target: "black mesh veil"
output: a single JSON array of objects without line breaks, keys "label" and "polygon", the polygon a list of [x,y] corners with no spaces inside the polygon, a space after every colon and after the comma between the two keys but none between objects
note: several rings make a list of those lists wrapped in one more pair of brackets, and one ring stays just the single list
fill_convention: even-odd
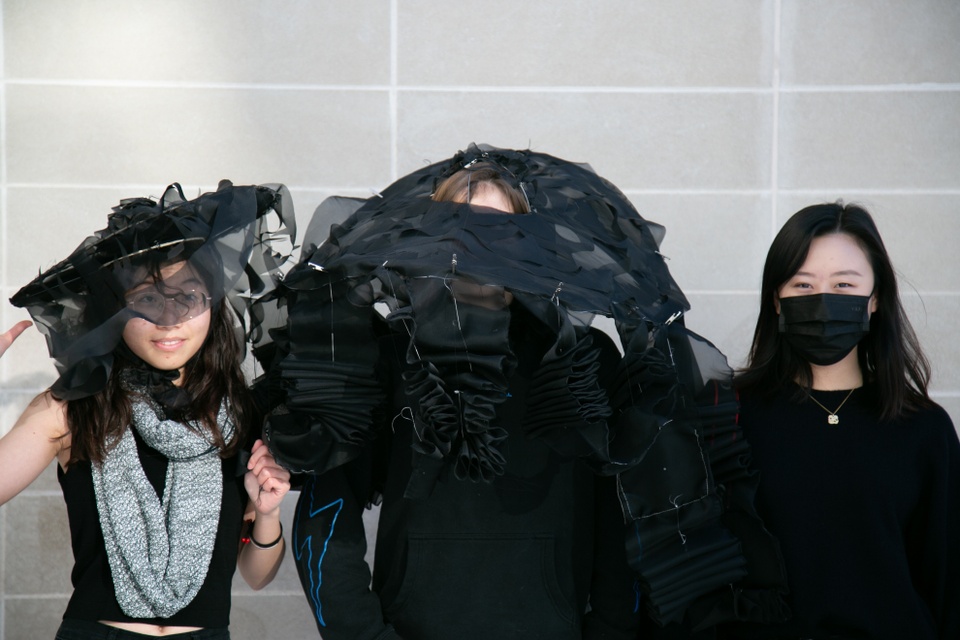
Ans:
[{"label": "black mesh veil", "polygon": [[121,201],[108,216],[107,227],[87,238],[69,257],[39,275],[10,299],[13,305],[26,308],[45,337],[60,376],[51,388],[56,396],[67,401],[95,394],[106,385],[125,324],[133,315],[125,301],[125,292],[147,274],[155,271],[162,265],[186,260],[206,282],[213,304],[226,297],[244,326],[245,334],[255,345],[265,336],[262,313],[251,304],[274,289],[293,246],[295,224],[288,191],[281,185],[259,186],[235,186],[223,180],[217,190],[187,201],[178,183],[169,186],[159,200],[136,198]]}]

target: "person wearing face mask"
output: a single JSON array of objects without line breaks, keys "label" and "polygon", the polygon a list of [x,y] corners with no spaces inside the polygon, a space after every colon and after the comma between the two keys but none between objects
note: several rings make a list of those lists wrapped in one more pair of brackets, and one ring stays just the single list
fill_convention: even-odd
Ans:
[{"label": "person wearing face mask", "polygon": [[950,417],[928,395],[930,368],[900,302],[894,269],[870,213],[858,206],[837,203],[808,206],[789,218],[771,245],[763,271],[760,312],[747,364],[735,379],[741,405],[739,421],[752,448],[752,464],[760,473],[757,508],[770,531],[779,539],[790,592],[791,621],[777,625],[743,625],[724,631],[737,638],[960,638],[960,445]]}]

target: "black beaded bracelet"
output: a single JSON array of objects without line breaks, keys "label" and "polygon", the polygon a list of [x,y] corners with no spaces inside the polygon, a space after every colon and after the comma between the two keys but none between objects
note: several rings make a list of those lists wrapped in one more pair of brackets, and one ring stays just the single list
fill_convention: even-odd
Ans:
[{"label": "black beaded bracelet", "polygon": [[283,538],[283,533],[282,522],[278,524],[280,524],[280,532],[277,538],[273,541],[267,544],[260,543],[255,539],[253,535],[253,530],[251,526],[249,540],[256,548],[264,550],[274,548],[280,543]]}]

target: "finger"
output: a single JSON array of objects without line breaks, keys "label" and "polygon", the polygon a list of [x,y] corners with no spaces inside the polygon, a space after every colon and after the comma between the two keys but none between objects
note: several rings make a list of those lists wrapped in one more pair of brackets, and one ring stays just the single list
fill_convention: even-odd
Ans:
[{"label": "finger", "polygon": [[4,333],[0,335],[0,355],[2,355],[9,347],[26,329],[32,325],[31,321],[26,320],[16,323],[14,326]]},{"label": "finger", "polygon": [[246,482],[244,487],[246,491],[248,498],[252,503],[257,504],[259,501],[262,495],[259,491],[259,485],[255,483],[251,484]]},{"label": "finger", "polygon": [[255,443],[249,460],[247,464],[248,469],[252,470],[265,459],[273,460],[267,447],[262,445],[258,447],[256,443]]},{"label": "finger", "polygon": [[261,492],[265,490],[264,487],[267,486],[268,481],[276,479],[275,475],[269,469],[265,469],[258,473],[255,476]]},{"label": "finger", "polygon": [[255,497],[251,496],[256,510],[261,513],[267,513],[277,508],[282,502],[289,490],[289,485],[285,483],[279,483],[271,479],[271,480],[264,483],[262,492],[258,493]]},{"label": "finger", "polygon": [[260,479],[260,486],[263,492],[285,491],[289,489],[290,483],[283,478],[270,476]]},{"label": "finger", "polygon": [[289,471],[281,467],[276,467],[278,468],[274,469],[273,477],[282,482],[290,484],[291,475]]},{"label": "finger", "polygon": [[256,475],[263,466],[262,456],[258,456],[255,454],[250,457],[248,461],[247,466],[248,471]]},{"label": "finger", "polygon": [[283,481],[289,481],[290,476],[290,472],[286,469],[276,464],[263,464],[255,474],[260,480],[270,477],[278,478]]},{"label": "finger", "polygon": [[263,489],[256,497],[255,506],[262,511],[270,511],[281,503],[289,490],[289,485],[285,483],[279,483],[272,480],[266,482],[262,485]]},{"label": "finger", "polygon": [[254,463],[252,467],[248,469],[248,471],[258,477],[259,477],[266,472],[276,476],[284,471],[284,469],[276,464],[272,459],[257,459]]},{"label": "finger", "polygon": [[271,464],[275,464],[275,459],[269,449],[263,441],[258,439],[254,444],[251,450],[251,455],[248,461],[248,468],[252,468],[259,460],[265,460]]},{"label": "finger", "polygon": [[268,477],[274,477],[289,478],[289,471],[278,465],[270,459],[257,459],[246,472],[250,479],[259,482]]}]

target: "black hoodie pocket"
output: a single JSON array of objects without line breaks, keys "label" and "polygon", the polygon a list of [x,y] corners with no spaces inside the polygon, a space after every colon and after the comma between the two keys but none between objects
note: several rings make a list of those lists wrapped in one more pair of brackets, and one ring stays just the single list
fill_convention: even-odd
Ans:
[{"label": "black hoodie pocket", "polygon": [[398,630],[402,636],[425,640],[512,638],[563,640],[580,638],[579,615],[575,612],[572,579],[567,575],[563,588],[558,580],[554,541],[551,535],[509,535],[479,534],[447,536],[410,534],[406,568],[394,602],[384,603],[386,617]]}]

